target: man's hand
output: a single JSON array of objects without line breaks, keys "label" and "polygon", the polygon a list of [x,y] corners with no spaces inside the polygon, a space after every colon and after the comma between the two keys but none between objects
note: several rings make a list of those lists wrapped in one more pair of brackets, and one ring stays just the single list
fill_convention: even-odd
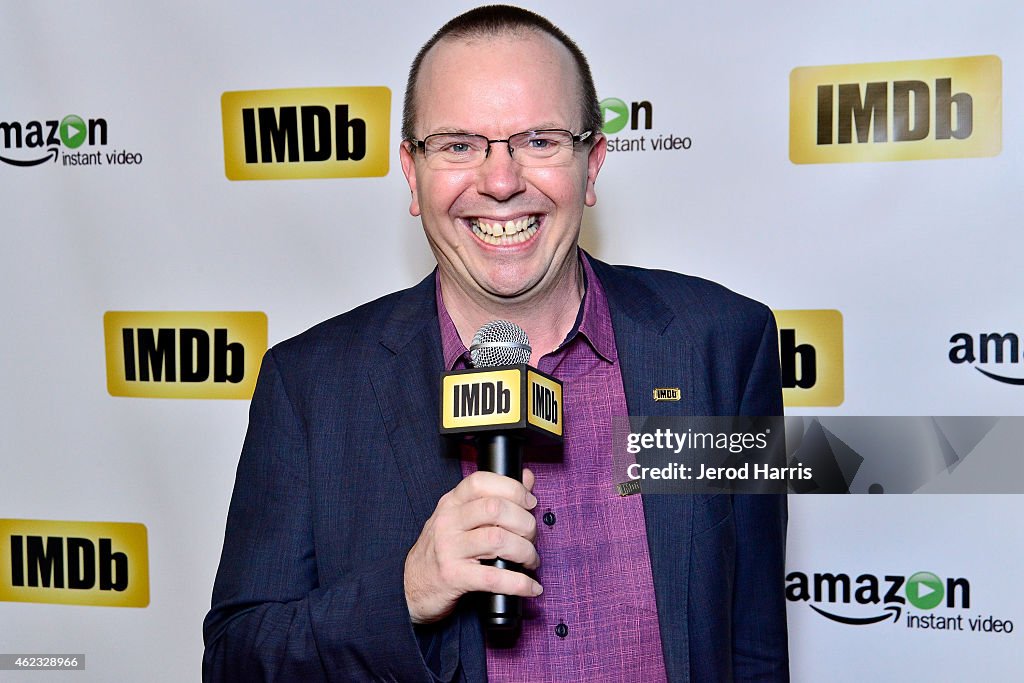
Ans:
[{"label": "man's hand", "polygon": [[531,492],[535,477],[529,469],[524,469],[522,484],[511,478],[488,472],[476,472],[463,479],[455,488],[442,496],[406,559],[404,571],[404,587],[412,623],[431,623],[448,615],[463,594],[474,591],[523,596],[535,596],[543,592],[540,584],[525,574],[480,564],[480,560],[499,557],[535,570],[539,565],[539,557],[533,544],[536,534],[536,521],[531,512],[538,502]]}]

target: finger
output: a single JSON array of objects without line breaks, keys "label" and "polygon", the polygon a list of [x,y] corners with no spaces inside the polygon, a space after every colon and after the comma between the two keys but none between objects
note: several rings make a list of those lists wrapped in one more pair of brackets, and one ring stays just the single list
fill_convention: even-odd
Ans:
[{"label": "finger", "polygon": [[523,473],[523,484],[526,489],[532,493],[532,491],[535,481],[535,476],[533,472],[528,468],[524,468]]},{"label": "finger", "polygon": [[481,560],[499,558],[519,564],[528,569],[536,569],[540,563],[540,559],[535,547],[531,542],[524,538],[499,527],[493,526],[472,530],[462,535],[459,554],[463,557]]},{"label": "finger", "polygon": [[479,471],[473,473],[466,477],[453,489],[445,497],[448,501],[457,505],[462,505],[472,500],[488,497],[498,497],[507,499],[528,510],[533,508],[536,504],[536,497],[521,483],[509,477],[490,472]]},{"label": "finger", "polygon": [[518,572],[486,565],[475,565],[467,574],[467,580],[469,584],[469,590],[508,595],[516,595],[524,597],[533,597],[541,594],[544,590],[539,583],[528,575]]},{"label": "finger", "polygon": [[527,539],[532,541],[536,535],[536,519],[532,513],[506,499],[493,497],[474,500],[453,511],[452,517],[456,518],[455,524],[462,530],[466,531],[482,527],[498,526]]}]

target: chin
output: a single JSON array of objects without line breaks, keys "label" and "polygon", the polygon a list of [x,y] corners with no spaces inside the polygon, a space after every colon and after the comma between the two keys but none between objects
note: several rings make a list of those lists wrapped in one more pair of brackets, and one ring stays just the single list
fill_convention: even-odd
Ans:
[{"label": "chin", "polygon": [[523,281],[496,283],[493,287],[489,288],[489,292],[494,296],[504,300],[523,299],[538,291],[541,280],[540,278],[527,281]]}]

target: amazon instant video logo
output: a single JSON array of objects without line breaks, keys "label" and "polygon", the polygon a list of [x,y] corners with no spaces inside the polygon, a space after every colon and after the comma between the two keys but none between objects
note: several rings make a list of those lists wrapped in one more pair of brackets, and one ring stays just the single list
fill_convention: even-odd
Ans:
[{"label": "amazon instant video logo", "polygon": [[84,118],[75,114],[70,114],[58,119],[19,121],[0,121],[0,162],[9,166],[28,167],[60,162],[61,166],[114,166],[137,165],[142,163],[142,154],[122,149],[108,149],[108,121],[104,118]]},{"label": "amazon instant video logo", "polygon": [[654,105],[648,100],[627,102],[615,97],[604,98],[600,103],[602,123],[602,131],[607,138],[607,148],[609,152],[654,152],[688,150],[692,147],[692,140],[689,136],[681,137],[673,133],[660,132],[654,128]]},{"label": "amazon instant video logo", "polygon": [[981,374],[997,382],[1024,387],[1024,371],[1020,370],[1022,358],[1019,335],[1009,332],[1005,333],[987,332],[975,335],[965,332],[958,332],[950,337],[949,361],[955,365],[969,364]]},{"label": "amazon instant video logo", "polygon": [[891,622],[909,629],[986,633],[1012,633],[1014,626],[1012,620],[971,612],[971,582],[963,577],[943,578],[931,572],[921,571],[909,575],[899,574],[878,575],[866,573],[853,577],[846,573],[807,573],[795,571],[787,574],[785,591],[787,600],[795,605],[804,604],[821,617],[839,624],[858,627]]}]

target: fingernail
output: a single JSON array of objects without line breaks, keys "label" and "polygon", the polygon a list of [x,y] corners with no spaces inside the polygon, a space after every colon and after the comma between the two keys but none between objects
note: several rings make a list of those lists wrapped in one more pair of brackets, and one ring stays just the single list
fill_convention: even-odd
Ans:
[{"label": "fingernail", "polygon": [[533,595],[537,596],[543,593],[543,588],[538,582],[534,582],[532,589]]},{"label": "fingernail", "polygon": [[538,501],[537,497],[531,493],[529,495],[529,499],[527,500],[531,501],[529,506],[531,509],[537,505]]}]

